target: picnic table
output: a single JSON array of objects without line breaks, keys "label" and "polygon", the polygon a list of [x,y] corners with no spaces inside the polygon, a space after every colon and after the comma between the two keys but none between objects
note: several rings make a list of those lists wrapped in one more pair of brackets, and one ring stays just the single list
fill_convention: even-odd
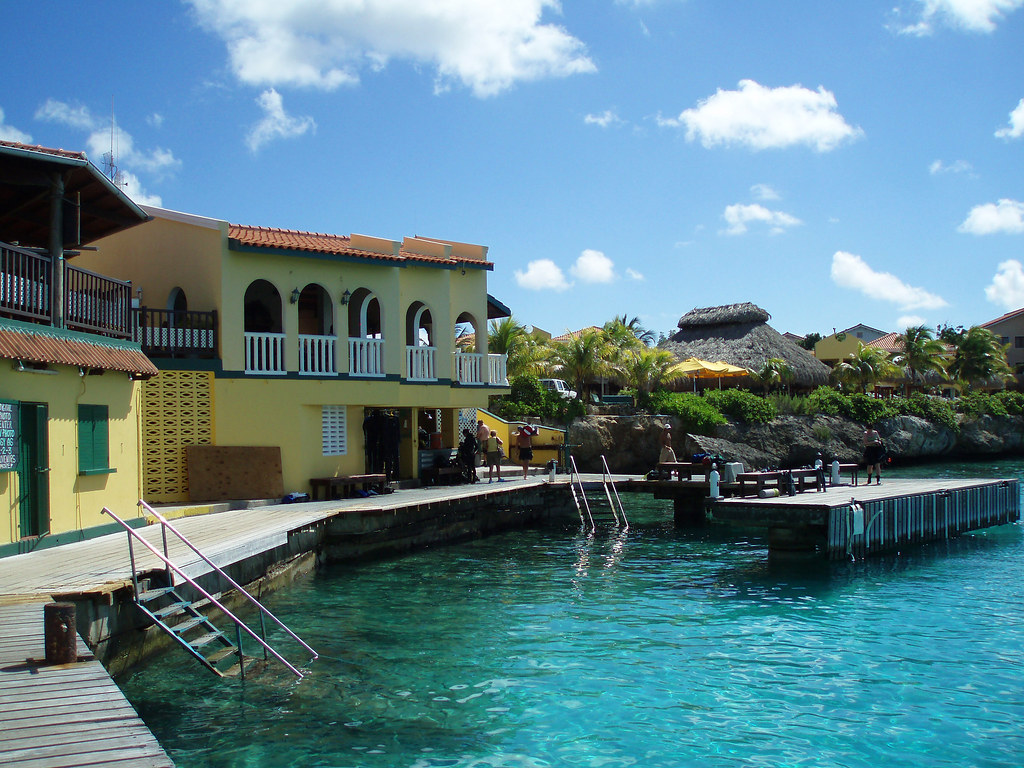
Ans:
[{"label": "picnic table", "polygon": [[824,471],[811,468],[801,469],[738,473],[736,477],[740,495],[745,495],[752,486],[754,494],[758,494],[764,489],[770,487],[778,488],[781,494],[786,491],[786,478],[791,475],[793,480],[796,491],[801,493],[811,487],[818,491],[825,491],[825,486],[821,481],[824,476]]}]

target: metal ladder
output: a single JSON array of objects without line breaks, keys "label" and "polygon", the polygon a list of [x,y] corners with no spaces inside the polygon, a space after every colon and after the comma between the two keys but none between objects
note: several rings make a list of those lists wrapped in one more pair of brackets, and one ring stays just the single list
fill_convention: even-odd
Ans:
[{"label": "metal ladder", "polygon": [[[574,457],[569,456],[570,466],[569,486],[575,503],[581,517],[581,522],[585,529],[588,525],[592,529],[596,529],[592,511],[587,497],[585,493],[581,476],[576,466]],[[602,485],[616,526],[628,530],[629,526],[621,500],[611,479],[611,475],[604,454],[601,458],[603,464]],[[579,503],[581,498],[584,504]],[[584,508],[586,513],[584,518]]]},{"label": "metal ladder", "polygon": [[[241,586],[210,560],[167,520],[141,499],[138,504],[160,522],[163,548],[162,553],[127,523],[107,508],[102,510],[127,531],[135,602],[140,611],[158,626],[205,668],[221,677],[237,675],[244,679],[247,668],[258,660],[243,653],[243,636],[247,635],[262,647],[264,660],[272,656],[300,679],[305,674],[288,661],[265,641],[265,618],[271,619],[315,659],[319,655]],[[168,558],[167,531],[172,532],[178,539],[216,572],[259,611],[262,636],[254,631],[211,594],[186,574]],[[235,641],[231,640],[194,606],[193,602],[180,594],[174,583],[175,574],[186,582],[235,625]],[[136,566],[134,541],[138,541],[164,564],[164,573],[167,584],[153,587],[147,578],[140,583]]]}]

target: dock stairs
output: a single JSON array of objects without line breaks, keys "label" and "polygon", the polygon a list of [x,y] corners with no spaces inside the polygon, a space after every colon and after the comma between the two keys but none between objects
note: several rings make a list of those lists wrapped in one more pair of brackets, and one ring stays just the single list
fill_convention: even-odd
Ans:
[{"label": "dock stairs", "polygon": [[[246,590],[195,547],[170,522],[141,500],[139,504],[160,523],[163,546],[163,553],[134,529],[107,508],[102,509],[127,531],[135,602],[143,614],[210,672],[221,677],[238,676],[244,679],[246,672],[261,662],[269,662],[272,657],[300,679],[306,674],[286,659],[266,642],[266,620],[270,619],[315,660],[319,655]],[[261,630],[258,634],[168,558],[167,533],[174,535],[213,570],[240,596],[246,598],[258,612]],[[135,542],[145,547],[164,564],[164,569],[141,577],[136,567]],[[197,603],[220,612],[222,622],[234,625],[234,632],[224,632],[197,607]],[[244,653],[242,640],[247,637],[262,648],[262,659]],[[196,593],[202,597],[192,601],[185,594]],[[176,585],[175,576],[181,581]]]},{"label": "dock stairs", "polygon": [[[597,522],[601,521],[600,515],[595,522],[594,510],[586,494],[582,478],[576,466],[575,459],[570,456],[570,464],[569,487],[576,507],[580,515],[582,526],[586,529],[596,530]],[[601,485],[607,502],[607,508],[616,527],[625,530],[629,530],[629,524],[626,514],[604,455],[601,455],[602,467]]]}]

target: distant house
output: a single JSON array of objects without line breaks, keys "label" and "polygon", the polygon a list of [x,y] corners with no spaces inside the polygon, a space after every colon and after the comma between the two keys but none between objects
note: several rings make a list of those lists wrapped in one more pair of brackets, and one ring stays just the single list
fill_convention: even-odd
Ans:
[{"label": "distant house", "polygon": [[1007,345],[1007,362],[1016,373],[1024,370],[1024,308],[1007,313],[980,326],[990,331],[999,339],[1002,344]]},{"label": "distant house", "polygon": [[564,343],[572,340],[578,338],[585,333],[592,332],[601,332],[603,329],[597,326],[590,326],[584,328],[572,331],[566,331],[559,335],[550,337],[550,341],[556,343]]},{"label": "distant house", "polygon": [[[192,456],[214,455],[208,447],[232,449],[234,457],[215,480],[222,498],[269,498],[273,490],[308,491],[311,478],[382,472],[395,479],[419,477],[428,450],[452,449],[492,394],[507,392],[506,355],[488,354],[486,320],[505,308],[487,295],[487,273],[493,269],[484,246],[416,236],[397,240],[354,234],[346,236],[232,224],[227,221],[155,208],[144,209],[152,220],[145,226],[105,238],[88,258],[96,267],[133,280],[140,303],[134,322],[141,342],[162,372],[144,394],[144,480],[148,501],[197,500]],[[474,335],[473,352],[455,344],[458,333]]]},{"label": "distant house", "polygon": [[794,385],[803,388],[811,388],[828,383],[830,369],[807,351],[798,346],[767,324],[772,315],[750,302],[729,305],[694,309],[682,317],[678,323],[679,330],[658,346],[669,350],[680,360],[692,357],[711,362],[722,361],[752,370],[760,370],[769,358],[783,359],[794,373]]},{"label": "distant house", "polygon": [[831,368],[838,362],[856,353],[860,343],[867,344],[874,342],[887,334],[887,332],[861,324],[837,332],[818,341],[814,348],[814,356]]},{"label": "distant house", "polygon": [[82,267],[83,247],[113,233],[143,224],[149,217],[90,163],[84,154],[0,141],[0,499],[8,519],[0,531],[0,557],[120,530],[101,512],[105,505],[130,518],[140,497],[139,430],[141,381],[158,373],[132,337],[131,307],[134,294],[132,284]]}]

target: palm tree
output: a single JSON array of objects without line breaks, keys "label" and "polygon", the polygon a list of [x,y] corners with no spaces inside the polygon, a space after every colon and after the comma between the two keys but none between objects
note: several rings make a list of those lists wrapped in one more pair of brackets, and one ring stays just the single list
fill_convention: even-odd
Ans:
[{"label": "palm tree", "polygon": [[564,342],[553,345],[547,362],[554,374],[568,382],[577,392],[580,398],[588,402],[592,382],[610,372],[609,358],[610,348],[603,332],[588,329]]},{"label": "palm tree", "polygon": [[625,313],[620,316],[616,316],[610,321],[604,325],[604,330],[614,337],[625,338],[625,331],[643,346],[651,346],[655,340],[655,333],[640,324],[639,318],[635,316],[631,319]]},{"label": "palm tree", "polygon": [[889,359],[887,354],[879,348],[859,343],[857,351],[835,365],[833,369],[833,376],[840,381],[860,388],[862,393],[866,393],[869,386],[883,380],[895,377],[899,370]]},{"label": "palm tree", "polygon": [[906,377],[904,394],[909,395],[919,373],[923,375],[929,372],[936,372],[945,375],[946,359],[946,346],[934,337],[932,329],[921,325],[907,328],[899,338],[902,350],[892,361],[905,370]]},{"label": "palm tree", "polygon": [[771,358],[766,360],[763,366],[757,371],[751,372],[750,376],[753,381],[764,388],[764,394],[767,395],[771,389],[780,388],[791,381],[794,376],[792,369],[785,360],[778,358]]},{"label": "palm tree", "polygon": [[979,326],[972,326],[960,338],[948,368],[950,375],[959,382],[964,390],[968,390],[976,383],[989,379],[1004,379],[1012,373],[1006,359],[1006,350],[1009,345],[1003,345],[992,332]]},{"label": "palm tree", "polygon": [[[682,372],[669,370],[677,363],[675,356],[667,350],[642,347],[625,351],[619,363],[619,371],[627,385],[635,390],[638,395],[648,394],[655,389],[683,377]],[[636,396],[633,403],[636,404]]]},{"label": "palm tree", "polygon": [[516,321],[513,316],[490,322],[488,336],[488,353],[507,355],[507,374],[509,378],[527,373],[540,374],[545,354],[542,346],[535,337],[525,331],[525,327]]}]

